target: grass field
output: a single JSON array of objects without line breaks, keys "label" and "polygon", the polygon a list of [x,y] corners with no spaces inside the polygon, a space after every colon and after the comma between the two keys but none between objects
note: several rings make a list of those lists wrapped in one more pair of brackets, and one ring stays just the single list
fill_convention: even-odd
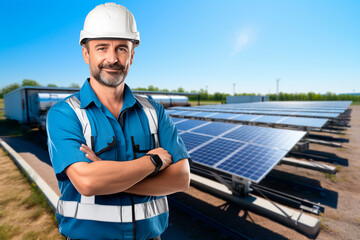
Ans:
[{"label": "grass field", "polygon": [[[223,102],[219,101],[200,101],[200,105],[207,105],[220,104]],[[196,106],[198,105],[198,101],[190,101],[188,102],[192,105],[190,106]]]},{"label": "grass field", "polygon": [[[222,102],[220,101],[200,101],[200,105],[207,105],[218,104],[222,104]],[[196,106],[198,105],[198,101],[190,101],[188,102],[192,105],[190,106]],[[352,105],[360,105],[360,102],[352,102],[351,106]]]},{"label": "grass field", "polygon": [[37,239],[47,240],[64,239],[64,237],[60,236],[54,214],[45,197],[44,196],[34,183],[29,183],[26,177],[22,174],[14,163],[1,147],[0,149],[0,162],[1,166],[0,173],[0,180],[2,184],[0,186],[0,239],[3,240],[17,239],[30,240],[39,240]]},{"label": "grass field", "polygon": [[0,99],[0,118],[3,118],[4,116],[4,99]]}]

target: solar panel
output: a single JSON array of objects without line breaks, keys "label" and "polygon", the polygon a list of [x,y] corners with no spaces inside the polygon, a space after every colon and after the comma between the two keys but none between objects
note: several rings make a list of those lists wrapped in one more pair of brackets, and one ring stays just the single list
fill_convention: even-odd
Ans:
[{"label": "solar panel", "polygon": [[184,110],[171,109],[167,109],[166,112],[168,114],[176,115],[184,112]]},{"label": "solar panel", "polygon": [[250,110],[259,110],[261,109],[269,111],[275,111],[273,110],[282,111],[312,111],[325,112],[342,113],[348,108],[352,101],[281,101],[279,102],[260,102],[246,103],[228,104],[206,105],[200,107],[205,108],[213,108],[211,109],[220,108]]},{"label": "solar panel", "polygon": [[287,130],[270,128],[261,127],[257,127],[244,125],[240,128],[235,129],[222,137],[230,139],[235,139],[244,142],[255,143],[262,146],[276,148],[285,150],[290,151],[295,144],[304,136],[304,132],[300,131]]},{"label": "solar panel", "polygon": [[252,121],[252,120],[257,118],[259,116],[255,115],[244,114],[237,116],[233,118],[233,120],[246,121]]},{"label": "solar panel", "polygon": [[285,124],[303,126],[311,126],[319,128],[322,128],[324,125],[328,120],[329,119],[317,118],[312,118],[294,117],[288,117],[290,118],[285,118],[278,123]]},{"label": "solar panel", "polygon": [[236,116],[237,116],[237,114],[225,113],[216,113],[213,115],[211,115],[211,118],[216,119],[230,119]]},{"label": "solar panel", "polygon": [[210,108],[209,106],[207,107],[178,107],[170,108],[176,110],[199,111],[216,112],[223,113],[248,114],[268,115],[291,116],[309,117],[324,118],[337,118],[339,115],[339,113],[316,112],[309,112],[303,111],[305,112],[289,111],[283,111],[275,110],[277,111],[257,110],[253,110],[233,109],[229,109],[225,107],[216,107]]},{"label": "solar panel", "polygon": [[204,124],[208,123],[210,122],[207,122],[199,120],[187,120],[176,124],[177,128],[184,131],[191,129],[195,127],[197,127]]},{"label": "solar panel", "polygon": [[231,158],[225,161],[218,162],[215,166],[216,168],[224,171],[231,174],[235,174],[243,176],[245,178],[250,179],[256,182],[260,182],[272,168],[275,167],[279,160],[285,156],[287,152],[282,150],[265,148],[254,145],[249,144],[242,149],[236,154],[234,154]]},{"label": "solar panel", "polygon": [[181,132],[180,135],[185,144],[186,147],[188,151],[190,151],[194,148],[212,139],[212,138],[213,137],[196,134],[195,134],[188,132]]},{"label": "solar panel", "polygon": [[237,127],[240,127],[237,125],[228,123],[210,122],[209,124],[205,125],[194,130],[191,132],[194,132],[206,134],[213,136],[217,136],[228,131]]},{"label": "solar panel", "polygon": [[179,123],[177,122],[187,121],[185,119],[172,117],[173,124],[174,123]]},{"label": "solar panel", "polygon": [[175,124],[180,128],[179,133],[183,140],[194,162],[198,164],[233,174],[252,181],[257,182],[261,181],[266,175],[281,159],[305,134],[305,132],[251,126],[214,122],[208,122],[199,120],[183,119]]},{"label": "solar panel", "polygon": [[276,123],[284,119],[286,117],[282,116],[262,116],[253,120],[251,120],[255,122],[270,123]]},{"label": "solar panel", "polygon": [[209,143],[205,146],[201,147],[198,149],[192,152],[190,152],[191,158],[194,161],[211,167],[212,166],[221,160],[226,157],[231,153],[238,149],[242,146],[246,144],[244,143],[222,139],[216,139],[216,140]]},{"label": "solar panel", "polygon": [[282,131],[277,131],[280,129],[277,129],[271,128],[272,131],[264,131],[260,132],[258,137],[254,139],[252,143],[253,143],[273,148],[280,149],[287,151],[290,151],[297,142],[304,136],[303,132],[289,130],[284,132]]},{"label": "solar panel", "polygon": [[187,116],[202,117],[204,117],[215,114],[212,112],[193,112],[193,114],[188,114]]},{"label": "solar panel", "polygon": [[214,119],[227,120],[234,122],[251,122],[269,124],[274,124],[299,127],[316,128],[322,128],[328,119],[318,118],[291,117],[280,116],[260,115],[254,115],[246,114],[238,115],[240,114],[221,113],[209,112],[183,111],[179,111],[181,112],[170,113],[171,116],[186,116],[196,118],[201,118],[205,117],[210,119]]}]

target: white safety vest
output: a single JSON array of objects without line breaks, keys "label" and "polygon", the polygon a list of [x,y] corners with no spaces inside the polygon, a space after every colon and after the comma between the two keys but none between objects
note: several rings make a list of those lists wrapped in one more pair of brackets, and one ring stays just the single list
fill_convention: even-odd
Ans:
[{"label": "white safety vest", "polygon": [[[95,203],[95,196],[87,196],[81,195],[81,202],[60,200],[59,199],[57,207],[57,213],[65,217],[69,217],[84,220],[88,220],[119,223],[127,223],[140,220],[148,219],[169,211],[167,200],[166,196],[147,202],[134,204],[134,206],[102,205]],[[85,110],[80,108],[80,100],[74,96],[65,100],[75,112],[82,126],[84,136],[88,147],[93,149],[91,138],[92,135],[90,123]],[[135,95],[136,98],[143,107],[143,109],[148,119],[150,129],[151,133],[154,137],[154,144],[155,148],[159,148],[158,127],[158,121],[156,111],[152,104],[148,100],[147,96]],[[134,207],[135,218],[134,220],[132,214],[133,210],[132,207]]]}]

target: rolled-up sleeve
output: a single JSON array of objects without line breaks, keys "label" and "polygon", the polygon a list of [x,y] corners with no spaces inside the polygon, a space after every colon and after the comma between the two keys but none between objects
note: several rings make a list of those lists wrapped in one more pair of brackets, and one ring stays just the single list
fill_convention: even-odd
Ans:
[{"label": "rolled-up sleeve", "polygon": [[59,102],[52,107],[49,111],[47,115],[47,124],[48,148],[51,161],[57,178],[59,178],[63,175],[63,171],[70,165],[76,162],[91,162],[85,156],[85,154],[81,151],[79,149],[82,143],[85,143],[85,139],[82,132],[82,128],[80,122],[77,117],[75,113],[71,108],[66,102]]}]

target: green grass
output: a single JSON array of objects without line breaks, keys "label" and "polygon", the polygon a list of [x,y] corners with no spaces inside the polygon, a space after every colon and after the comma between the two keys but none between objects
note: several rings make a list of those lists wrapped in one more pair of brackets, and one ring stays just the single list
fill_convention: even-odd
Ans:
[{"label": "green grass", "polygon": [[[23,128],[16,120],[12,120],[4,118],[0,118],[0,135],[17,136],[24,135],[24,131],[25,132]],[[0,114],[0,116],[4,116],[2,115]]]},{"label": "green grass", "polygon": [[360,105],[360,102],[352,102],[351,106],[352,105]]},{"label": "green grass", "polygon": [[46,198],[41,191],[41,190],[38,189],[35,183],[31,183],[31,188],[32,194],[24,200],[23,199],[23,204],[26,204],[27,208],[31,208],[37,206],[41,206],[42,208],[43,209],[50,213],[52,212],[52,208],[49,204]]},{"label": "green grass", "polygon": [[0,99],[0,119],[1,118],[5,117],[4,116],[4,110],[1,110],[2,109],[4,108],[4,99]]},{"label": "green grass", "polygon": [[[200,105],[209,105],[216,104],[220,104],[223,102],[219,101],[208,101],[202,100],[201,102],[200,100]],[[198,101],[190,101],[188,102],[192,105],[190,106],[196,106],[198,105]]]},{"label": "green grass", "polygon": [[14,226],[9,224],[1,224],[0,227],[0,239],[3,240],[11,239],[15,236],[19,234],[20,230],[19,227]]},{"label": "green grass", "polygon": [[336,175],[334,174],[328,173],[324,173],[326,178],[333,182],[337,181],[336,180]]}]

